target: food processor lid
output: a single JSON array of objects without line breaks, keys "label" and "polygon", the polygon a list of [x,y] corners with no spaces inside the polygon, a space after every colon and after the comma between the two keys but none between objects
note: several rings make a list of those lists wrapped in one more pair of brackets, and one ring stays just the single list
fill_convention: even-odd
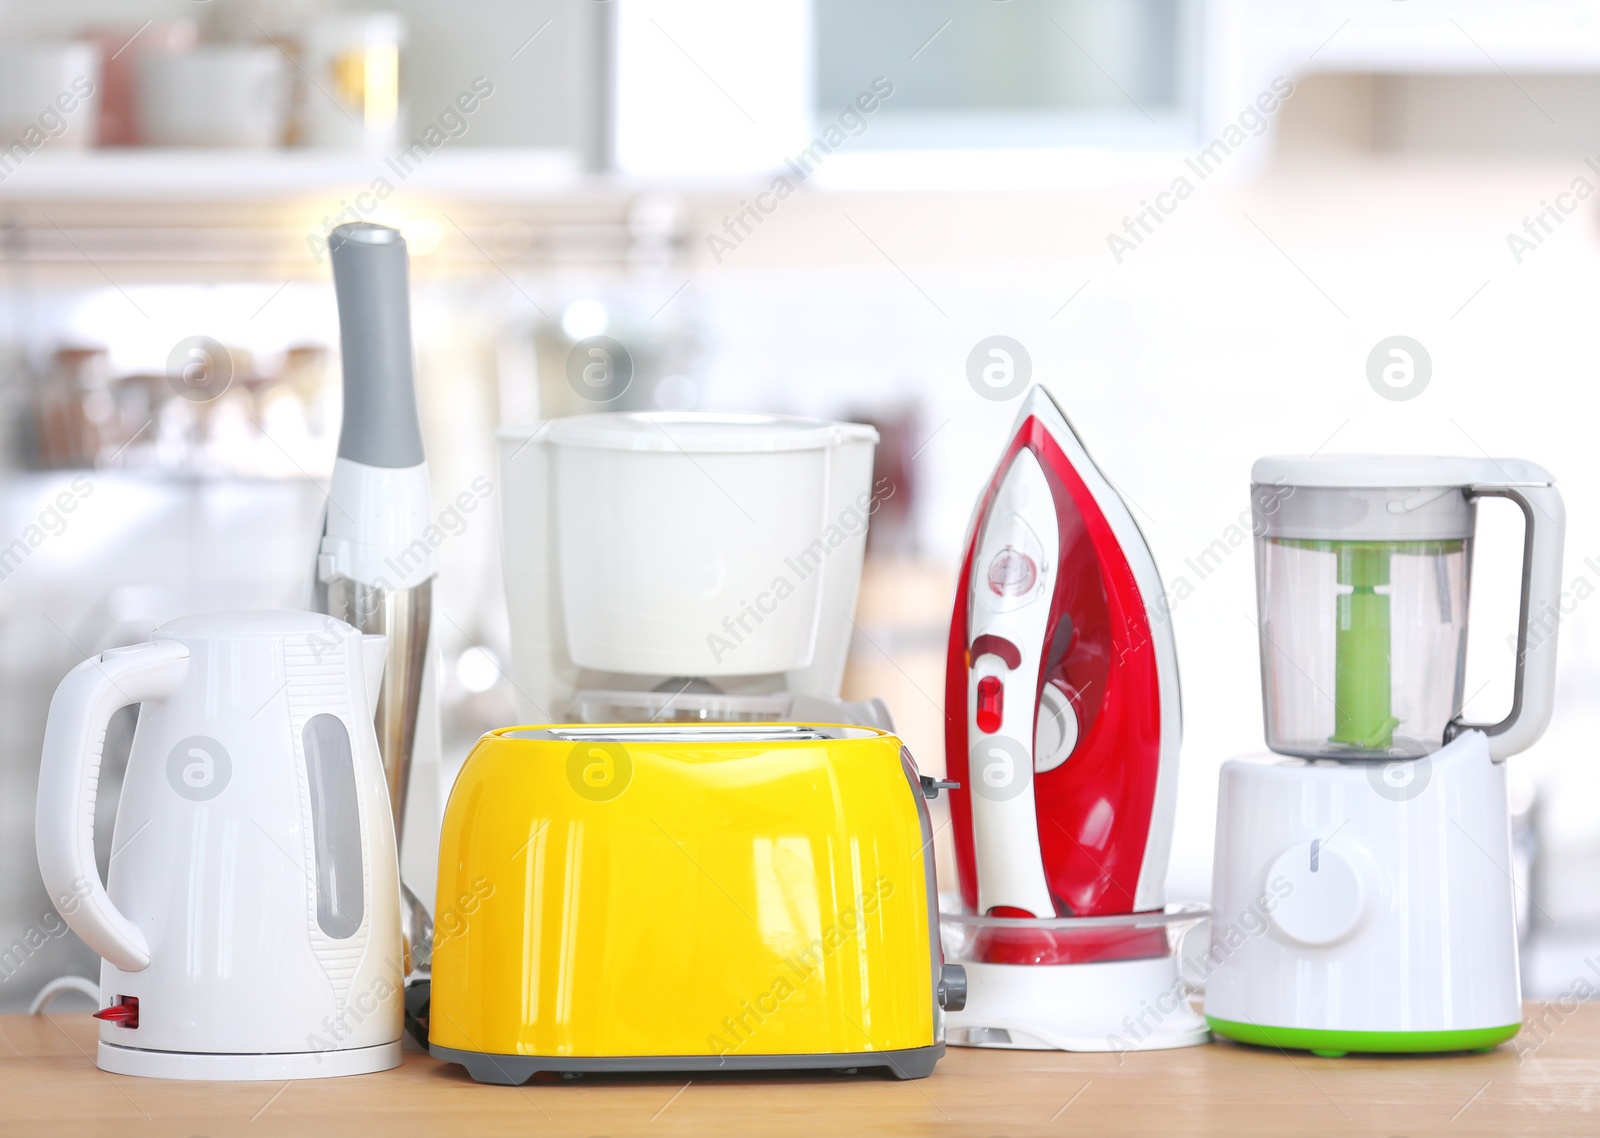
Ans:
[{"label": "food processor lid", "polygon": [[1538,486],[1554,484],[1554,478],[1540,466],[1524,460],[1510,458],[1366,455],[1318,455],[1310,456],[1268,456],[1255,461],[1250,478],[1256,485],[1366,489],[1462,487],[1487,484],[1498,486]]},{"label": "food processor lid", "polygon": [[719,453],[764,453],[829,449],[849,442],[877,443],[879,433],[869,425],[778,415],[681,412],[594,413],[552,420],[545,424],[544,437],[550,444],[577,448],[628,451],[712,454]]}]

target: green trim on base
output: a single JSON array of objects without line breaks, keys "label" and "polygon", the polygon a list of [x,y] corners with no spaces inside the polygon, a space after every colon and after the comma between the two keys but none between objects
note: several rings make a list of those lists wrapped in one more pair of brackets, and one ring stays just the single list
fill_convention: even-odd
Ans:
[{"label": "green trim on base", "polygon": [[1324,1057],[1339,1057],[1351,1052],[1368,1053],[1408,1053],[1488,1050],[1514,1037],[1522,1026],[1520,1022],[1501,1027],[1439,1031],[1350,1031],[1289,1028],[1248,1024],[1207,1016],[1208,1026],[1216,1033],[1239,1042],[1272,1048],[1305,1050]]}]

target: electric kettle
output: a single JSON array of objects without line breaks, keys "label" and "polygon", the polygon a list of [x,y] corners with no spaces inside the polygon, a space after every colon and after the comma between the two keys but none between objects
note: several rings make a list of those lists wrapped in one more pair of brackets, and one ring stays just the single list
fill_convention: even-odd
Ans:
[{"label": "electric kettle", "polygon": [[[293,1079],[355,1074],[392,1068],[401,1062],[403,960],[394,833],[372,712],[387,644],[331,617],[304,612],[252,611],[185,617],[156,629],[149,643],[113,649],[78,665],[59,685],[49,709],[39,781],[35,838],[44,883],[70,927],[102,957],[98,1067],[118,1074],[187,1079]],[[92,822],[106,728],[114,711],[133,702],[141,707],[116,816],[107,881],[102,885],[94,858]]]}]

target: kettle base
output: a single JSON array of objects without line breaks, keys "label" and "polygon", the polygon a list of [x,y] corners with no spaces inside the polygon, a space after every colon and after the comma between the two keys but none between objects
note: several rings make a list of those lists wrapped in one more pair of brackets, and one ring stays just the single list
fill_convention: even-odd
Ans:
[{"label": "kettle base", "polygon": [[371,1073],[396,1068],[402,1063],[402,1043],[398,1041],[369,1047],[290,1053],[235,1054],[173,1052],[134,1048],[100,1042],[97,1050],[96,1067],[110,1073],[142,1077],[206,1081],[273,1081],[338,1077]]},{"label": "kettle base", "polygon": [[924,1047],[890,1051],[806,1054],[585,1057],[547,1057],[467,1051],[432,1044],[430,1052],[434,1058],[461,1065],[476,1082],[501,1085],[521,1085],[540,1072],[566,1075],[703,1071],[802,1070],[842,1071],[882,1066],[900,1080],[927,1078],[945,1051],[944,1043]]}]

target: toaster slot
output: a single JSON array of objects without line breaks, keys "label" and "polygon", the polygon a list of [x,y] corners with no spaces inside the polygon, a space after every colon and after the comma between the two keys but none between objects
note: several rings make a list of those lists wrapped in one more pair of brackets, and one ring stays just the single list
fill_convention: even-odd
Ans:
[{"label": "toaster slot", "polygon": [[742,724],[691,724],[683,725],[657,724],[633,726],[565,726],[521,729],[505,732],[505,738],[595,743],[744,743],[817,741],[870,738],[882,733],[872,729],[837,725],[779,724],[748,725]]}]

